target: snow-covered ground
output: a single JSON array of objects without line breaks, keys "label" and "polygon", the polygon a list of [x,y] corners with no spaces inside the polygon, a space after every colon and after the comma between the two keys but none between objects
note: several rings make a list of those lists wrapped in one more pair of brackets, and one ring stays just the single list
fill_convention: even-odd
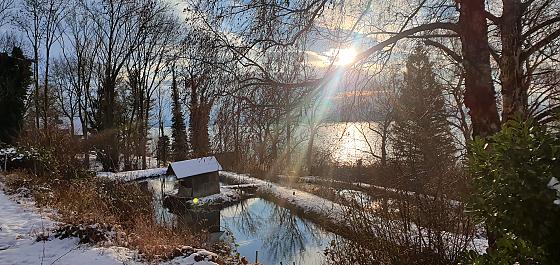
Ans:
[{"label": "snow-covered ground", "polygon": [[152,177],[162,176],[166,174],[167,168],[156,168],[143,170],[129,171],[120,172],[116,173],[108,172],[97,172],[97,177],[106,177],[113,180],[131,181],[139,179],[147,178]]},{"label": "snow-covered ground", "polygon": [[238,189],[237,191],[234,187],[222,186],[220,188],[220,193],[200,198],[199,203],[208,205],[225,203],[239,201],[241,197],[241,196]]},{"label": "snow-covered ground", "polygon": [[[5,265],[46,264],[66,264],[70,265],[79,264],[111,265],[126,264],[148,264],[138,260],[138,252],[122,247],[100,247],[89,245],[79,244],[77,238],[58,239],[53,236],[53,229],[58,225],[48,217],[50,213],[36,208],[31,200],[7,195],[0,188],[0,264]],[[215,265],[216,263],[207,260],[211,256],[217,255],[202,249],[193,249],[194,253],[186,257],[179,257],[160,264],[173,265],[178,264],[191,265]],[[36,240],[43,237],[48,240]]]},{"label": "snow-covered ground", "polygon": [[[347,184],[351,184],[357,188],[361,188],[372,189],[372,188],[384,191],[400,194],[405,194],[409,196],[417,196],[416,192],[403,190],[381,186],[369,184],[368,183],[356,182],[350,183],[338,180],[321,178],[316,176],[306,176],[302,177],[299,177],[299,179],[305,182],[312,183],[318,183],[318,184],[331,182],[332,183]],[[464,204],[459,201],[449,199],[448,202],[453,206],[459,206]],[[418,194],[419,197],[424,198],[430,199],[434,199],[434,197],[429,195]],[[278,177],[284,178],[288,178],[290,177],[281,175]]]}]

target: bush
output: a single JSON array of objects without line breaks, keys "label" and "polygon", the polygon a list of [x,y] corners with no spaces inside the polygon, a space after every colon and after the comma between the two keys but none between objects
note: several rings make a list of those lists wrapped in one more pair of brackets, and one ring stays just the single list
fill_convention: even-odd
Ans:
[{"label": "bush", "polygon": [[560,175],[560,141],[558,135],[531,121],[511,121],[506,123],[501,131],[489,139],[487,143],[480,139],[474,140],[469,157],[469,168],[473,178],[473,193],[469,205],[472,214],[487,225],[489,231],[496,234],[497,238],[495,249],[489,254],[477,259],[470,259],[475,263],[500,264],[512,261],[546,264],[553,264],[555,260],[560,260],[560,229],[560,205],[555,204],[556,192],[547,185],[552,180]]},{"label": "bush", "polygon": [[525,265],[530,264],[542,264],[541,260],[543,259],[543,251],[538,247],[534,246],[528,242],[515,236],[513,233],[506,233],[497,242],[497,246],[496,250],[484,255],[480,256],[476,253],[472,251],[468,254],[466,259],[468,264],[479,265],[487,264],[498,265],[502,265],[521,264]]},{"label": "bush", "polygon": [[70,179],[76,179],[90,177],[92,174],[86,166],[88,163],[84,161],[85,145],[84,141],[74,137],[68,133],[64,133],[55,127],[48,127],[48,131],[30,132],[25,132],[19,140],[18,153],[30,154],[24,156],[22,168],[27,169],[37,175],[41,175],[55,178]]}]

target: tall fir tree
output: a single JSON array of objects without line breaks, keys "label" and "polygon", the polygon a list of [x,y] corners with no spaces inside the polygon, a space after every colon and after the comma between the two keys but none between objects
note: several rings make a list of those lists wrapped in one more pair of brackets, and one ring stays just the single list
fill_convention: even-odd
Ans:
[{"label": "tall fir tree", "polygon": [[185,124],[182,111],[176,79],[175,70],[173,66],[172,73],[172,137],[173,139],[171,147],[172,151],[172,158],[174,161],[178,161],[187,159],[188,155],[188,142]]},{"label": "tall fir tree", "polygon": [[29,86],[30,86],[32,78],[31,61],[25,57],[21,49],[17,47],[13,47],[11,55],[4,53],[0,53],[0,142],[12,144],[18,136],[22,128],[25,111],[25,103]]},{"label": "tall fir tree", "polygon": [[393,144],[394,154],[402,174],[401,180],[411,189],[430,193],[431,189],[441,185],[442,179],[454,164],[455,147],[452,140],[452,136],[447,118],[448,114],[445,108],[445,101],[442,87],[436,80],[432,65],[426,53],[421,47],[417,47],[407,59],[403,85],[397,102],[395,122],[393,130]]}]

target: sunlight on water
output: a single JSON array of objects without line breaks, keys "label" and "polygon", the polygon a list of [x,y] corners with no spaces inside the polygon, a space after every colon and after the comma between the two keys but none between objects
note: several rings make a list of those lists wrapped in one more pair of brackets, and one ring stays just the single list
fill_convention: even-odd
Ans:
[{"label": "sunlight on water", "polygon": [[336,162],[345,165],[356,165],[360,159],[363,164],[367,164],[374,160],[374,158],[371,154],[372,149],[375,153],[379,149],[380,143],[378,135],[373,132],[368,126],[376,126],[376,123],[358,122],[350,122],[348,123],[329,123],[319,129],[318,137],[319,141],[316,147],[321,149],[328,150],[331,152],[332,159]]},{"label": "sunlight on water", "polygon": [[[331,123],[324,123],[319,129],[315,144],[315,149],[329,152],[332,159],[336,162],[343,165],[356,165],[360,159],[364,165],[376,160],[371,154],[371,149],[375,152],[379,152],[380,144],[379,136],[370,129],[370,126],[374,128],[378,125],[374,122],[333,122]],[[154,139],[150,145],[151,152],[155,151],[155,144],[157,140],[158,131],[157,128],[150,128],[150,139]],[[307,141],[300,142],[299,150],[306,150]],[[166,126],[165,131],[167,135],[171,135],[171,128]],[[308,135],[303,138],[307,139]]]}]

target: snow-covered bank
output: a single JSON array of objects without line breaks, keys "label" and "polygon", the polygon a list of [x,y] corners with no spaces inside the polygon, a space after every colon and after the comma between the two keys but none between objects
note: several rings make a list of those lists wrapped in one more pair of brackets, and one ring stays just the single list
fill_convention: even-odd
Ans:
[{"label": "snow-covered bank", "polygon": [[[350,185],[358,189],[363,189],[361,188],[370,189],[377,189],[377,190],[389,192],[397,194],[404,194],[408,196],[418,196],[421,198],[430,199],[434,199],[434,197],[429,195],[419,194],[413,191],[409,191],[392,188],[376,185],[360,182],[355,182],[351,183],[333,179],[328,179],[322,178],[315,176],[305,176],[303,177],[298,177],[299,180],[309,183],[320,184],[330,183],[334,183],[344,185]],[[450,205],[455,206],[459,206],[464,204],[459,201],[450,199],[448,201]],[[291,178],[287,176],[280,175],[279,178]]]},{"label": "snow-covered bank", "polygon": [[162,176],[166,174],[167,168],[156,168],[143,170],[127,171],[120,172],[116,173],[108,172],[97,172],[97,177],[105,177],[113,180],[130,181],[146,178]]},{"label": "snow-covered bank", "polygon": [[237,183],[258,185],[259,192],[264,192],[273,195],[273,196],[284,200],[302,209],[305,213],[309,213],[323,216],[334,222],[340,222],[341,218],[343,218],[343,209],[341,205],[331,201],[312,194],[295,189],[282,186],[274,183],[251,177],[247,175],[224,171],[220,171],[220,175]]},{"label": "snow-covered bank", "polygon": [[[79,239],[75,238],[60,239],[55,237],[53,230],[59,225],[49,218],[51,214],[35,207],[32,201],[26,198],[5,195],[3,187],[0,182],[0,264],[5,265],[46,264],[85,264],[106,265],[129,264],[150,264],[140,261],[138,252],[126,248],[113,246],[109,247],[100,247],[83,244],[79,244]],[[216,254],[200,249],[195,249],[187,247],[186,252],[193,253],[188,256],[182,256],[160,264],[209,265],[217,264],[207,260],[215,260]]]},{"label": "snow-covered bank", "polygon": [[[75,238],[59,239],[53,237],[52,232],[56,224],[30,202],[21,201],[19,204],[12,200],[2,191],[0,194],[0,222],[0,264],[110,264],[120,264],[133,262],[137,253],[123,248],[111,247],[113,248],[100,248],[77,244],[79,240]],[[38,237],[48,238],[48,241],[37,241]]]},{"label": "snow-covered bank", "polygon": [[200,204],[209,205],[213,205],[226,204],[233,203],[239,201],[242,197],[239,191],[237,190],[233,187],[221,186],[220,189],[220,193],[211,195],[209,196],[199,198],[199,202]]}]

